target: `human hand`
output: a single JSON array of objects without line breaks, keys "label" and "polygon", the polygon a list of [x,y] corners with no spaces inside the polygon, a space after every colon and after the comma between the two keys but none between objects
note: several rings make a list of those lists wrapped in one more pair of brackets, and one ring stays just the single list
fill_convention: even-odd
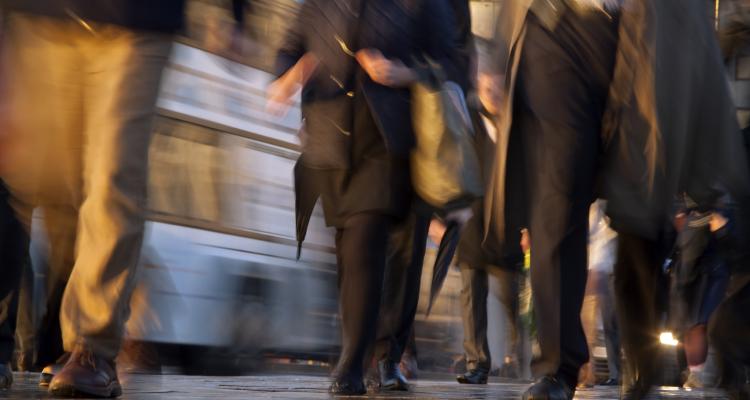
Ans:
[{"label": "human hand", "polygon": [[301,86],[297,81],[297,80],[287,74],[286,74],[269,84],[267,91],[267,98],[266,111],[277,117],[281,117],[285,116],[293,101],[293,96],[300,90]]},{"label": "human hand", "polygon": [[711,232],[716,232],[722,229],[728,223],[728,219],[721,214],[716,212],[711,214],[711,218],[709,224]]},{"label": "human hand", "polygon": [[390,60],[384,57],[382,53],[376,49],[364,49],[358,51],[355,55],[356,59],[363,69],[373,81],[382,85],[395,88],[399,88],[408,86],[416,81],[416,74],[399,60]]},{"label": "human hand", "polygon": [[526,253],[530,250],[530,237],[529,230],[525,228],[521,230],[521,233],[520,246],[523,252]]},{"label": "human hand", "polygon": [[499,111],[502,98],[502,92],[501,88],[502,78],[499,74],[480,73],[477,82],[477,94],[484,108],[492,115],[497,115]]},{"label": "human hand", "polygon": [[286,113],[293,102],[293,98],[307,82],[317,68],[319,61],[312,53],[306,53],[294,66],[279,78],[271,83],[267,90],[267,103],[266,108],[268,112],[277,117],[283,117]]}]

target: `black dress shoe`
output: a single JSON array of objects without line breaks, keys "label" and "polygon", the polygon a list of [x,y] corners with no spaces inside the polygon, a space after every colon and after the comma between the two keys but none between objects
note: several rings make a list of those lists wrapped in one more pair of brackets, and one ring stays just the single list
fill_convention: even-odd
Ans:
[{"label": "black dress shoe", "polygon": [[618,379],[610,378],[605,381],[601,383],[601,386],[619,386],[620,383]]},{"label": "black dress shoe", "polygon": [[89,350],[76,350],[61,370],[54,376],[49,385],[49,391],[52,395],[60,397],[88,397],[111,398],[121,396],[122,390],[117,375],[114,360],[110,360],[95,354]]},{"label": "black dress shoe", "polygon": [[409,384],[407,379],[403,375],[400,370],[399,363],[395,363],[387,360],[382,360],[378,362],[378,368],[380,376],[380,386],[381,390],[392,391],[409,391]]},{"label": "black dress shoe", "polygon": [[10,388],[13,382],[13,374],[11,369],[10,364],[0,364],[0,390],[5,390]]},{"label": "black dress shoe", "polygon": [[466,372],[465,374],[457,376],[458,383],[463,384],[486,384],[488,380],[488,374],[486,371],[478,369],[473,369]]},{"label": "black dress shoe", "polygon": [[332,383],[329,389],[330,394],[334,395],[345,396],[355,396],[364,395],[368,392],[362,380],[363,379],[340,378],[336,378]]},{"label": "black dress shoe", "polygon": [[525,400],[572,400],[574,396],[574,391],[567,386],[564,382],[555,377],[549,376],[545,376],[536,382],[523,394],[522,399]]}]

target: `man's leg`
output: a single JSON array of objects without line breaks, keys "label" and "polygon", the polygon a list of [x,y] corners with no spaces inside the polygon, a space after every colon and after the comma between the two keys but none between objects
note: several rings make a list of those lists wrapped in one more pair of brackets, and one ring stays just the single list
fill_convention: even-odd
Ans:
[{"label": "man's leg", "polygon": [[378,360],[382,387],[388,389],[406,390],[405,382],[398,367],[412,331],[418,304],[423,263],[429,223],[429,218],[413,214],[390,233],[388,255],[386,266],[378,327],[378,340],[376,354]]},{"label": "man's leg", "polygon": [[84,144],[83,187],[84,199],[79,213],[76,261],[63,297],[61,323],[65,350],[73,352],[71,359],[50,384],[50,391],[57,395],[69,395],[76,392],[112,396],[120,393],[113,361],[121,347],[124,326],[129,314],[129,303],[135,281],[135,274],[143,237],[148,165],[148,152],[152,124],[161,75],[170,51],[172,38],[168,35],[132,31],[109,25],[94,25],[96,35],[80,36],[77,43],[82,52],[85,78],[82,89],[84,97]]},{"label": "man's leg", "polygon": [[345,394],[363,394],[365,390],[362,380],[364,372],[364,364],[374,342],[380,305],[386,258],[388,237],[391,224],[388,217],[376,214],[361,213],[350,217],[343,228],[339,229],[336,240],[339,272],[339,304],[342,328],[342,344],[340,357],[334,372],[334,382],[331,388],[331,392]]},{"label": "man's leg", "polygon": [[635,380],[631,396],[635,399],[645,396],[656,376],[658,369],[659,350],[658,327],[659,322],[658,309],[659,277],[662,260],[662,252],[657,241],[645,239],[625,232],[618,232],[618,256],[614,267],[616,306],[623,350],[625,354],[625,371],[630,381]]},{"label": "man's leg", "polygon": [[[588,276],[585,294],[581,312],[581,318],[588,345],[589,355],[593,352],[597,339],[599,308],[599,299],[597,291],[598,282],[600,281],[600,272],[590,270]],[[588,387],[593,387],[596,383],[596,368],[591,358],[581,369],[579,376],[579,386]]]},{"label": "man's leg", "polygon": [[505,377],[514,378],[519,378],[521,374],[519,362],[520,358],[519,345],[520,334],[519,329],[520,324],[519,315],[519,274],[517,270],[501,267],[493,267],[494,275],[497,279],[499,287],[499,293],[495,293],[502,306],[506,318],[504,339],[505,343],[505,359],[503,365]]},{"label": "man's leg", "polygon": [[32,267],[31,258],[27,257],[23,264],[21,279],[19,290],[18,313],[17,317],[16,336],[20,353],[17,362],[17,367],[19,371],[31,371],[34,366],[36,355],[36,342],[37,328],[35,324],[34,298],[34,271]]},{"label": "man's leg", "polygon": [[464,338],[463,345],[465,353],[467,373],[475,371],[485,375],[489,374],[491,367],[491,359],[487,336],[487,319],[488,274],[484,268],[462,264],[460,268],[462,281],[462,288],[460,294],[462,309],[462,315]]},{"label": "man's leg", "polygon": [[[78,213],[76,209],[70,206],[43,206],[43,216],[49,245],[48,266],[46,276],[46,308],[39,327],[37,337],[37,345],[38,353],[36,362],[37,366],[44,368],[56,363],[64,353],[60,320],[60,312],[63,295],[75,261],[75,248],[78,220]],[[42,384],[48,384],[52,377],[49,370],[44,372]]]},{"label": "man's leg", "polygon": [[[82,105],[79,87],[83,76],[79,66],[83,63],[74,43],[76,39],[70,26],[82,27],[72,21],[10,13],[3,48],[3,69],[12,77],[3,100],[8,102],[9,135],[14,138],[4,146],[4,178],[13,196],[13,206],[27,230],[31,229],[32,213],[39,204],[56,204],[74,208],[80,201],[81,142],[80,138],[83,127],[81,111]],[[53,263],[58,261],[66,267],[51,268],[48,297],[59,301],[73,263],[73,246],[75,226],[52,218],[45,223],[55,228],[50,235],[51,257]],[[51,351],[40,348],[42,358],[48,353],[50,362],[62,352],[62,348],[57,319],[56,306],[51,305],[46,325],[42,332],[57,332],[56,339],[44,340],[39,344],[50,346]],[[56,232],[67,229],[68,244],[60,244]],[[67,257],[57,250],[67,248]]]},{"label": "man's leg", "polygon": [[616,23],[602,15],[591,14],[586,21],[574,12],[565,12],[554,33],[546,30],[533,15],[529,16],[523,52],[519,68],[514,134],[522,134],[528,162],[530,195],[531,276],[541,355],[532,368],[535,375],[543,378],[526,393],[527,399],[571,398],[577,381],[579,369],[588,359],[588,349],[579,317],[586,284],[587,267],[588,213],[593,194],[602,117],[610,83],[616,45]]},{"label": "man's leg", "polygon": [[609,372],[609,380],[608,384],[619,384],[621,377],[621,357],[620,336],[619,329],[617,325],[617,315],[615,311],[614,297],[615,295],[614,276],[609,274],[604,278],[605,282],[600,282],[600,289],[599,293],[601,308],[601,315],[605,337],[605,342],[607,353],[607,360]]},{"label": "man's leg", "polygon": [[10,367],[10,363],[14,354],[15,344],[16,315],[18,304],[18,292],[23,265],[28,255],[28,236],[23,226],[19,221],[9,203],[10,196],[4,185],[0,181],[0,244],[0,265],[2,265],[2,279],[0,279],[0,390],[10,387],[13,379]]}]

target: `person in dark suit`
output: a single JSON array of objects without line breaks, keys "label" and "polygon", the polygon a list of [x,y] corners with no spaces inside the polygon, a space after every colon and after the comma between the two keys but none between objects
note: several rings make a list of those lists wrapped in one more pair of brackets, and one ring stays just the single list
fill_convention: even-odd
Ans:
[{"label": "person in dark suit", "polygon": [[303,3],[296,24],[290,29],[277,57],[277,73],[282,76],[269,88],[271,103],[288,103],[303,79],[302,110],[307,137],[298,164],[297,186],[299,199],[301,186],[321,198],[326,223],[337,228],[336,241],[339,271],[340,305],[342,325],[342,347],[331,388],[333,394],[362,394],[366,392],[363,382],[364,364],[375,337],[383,288],[389,233],[410,215],[414,197],[411,185],[408,156],[415,142],[411,119],[409,85],[417,80],[423,72],[419,62],[426,56],[440,64],[449,79],[460,83],[466,78],[457,73],[453,61],[455,47],[452,12],[447,1],[403,0],[369,1],[311,0]]}]

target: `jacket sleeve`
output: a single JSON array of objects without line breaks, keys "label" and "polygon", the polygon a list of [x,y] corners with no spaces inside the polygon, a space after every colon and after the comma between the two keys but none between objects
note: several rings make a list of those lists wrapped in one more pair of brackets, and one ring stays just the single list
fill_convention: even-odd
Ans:
[{"label": "jacket sleeve", "polygon": [[307,51],[305,28],[307,24],[311,23],[310,18],[311,14],[310,9],[312,2],[308,0],[303,3],[299,10],[295,21],[289,27],[286,32],[281,45],[277,52],[274,69],[274,73],[278,76],[280,76],[293,67]]},{"label": "jacket sleeve", "polygon": [[445,74],[445,79],[458,83],[462,88],[466,89],[468,85],[469,65],[466,55],[462,53],[459,41],[459,28],[456,22],[456,15],[448,0],[429,0],[422,3],[423,20],[426,27],[424,31],[425,53],[432,61],[438,63]]}]

